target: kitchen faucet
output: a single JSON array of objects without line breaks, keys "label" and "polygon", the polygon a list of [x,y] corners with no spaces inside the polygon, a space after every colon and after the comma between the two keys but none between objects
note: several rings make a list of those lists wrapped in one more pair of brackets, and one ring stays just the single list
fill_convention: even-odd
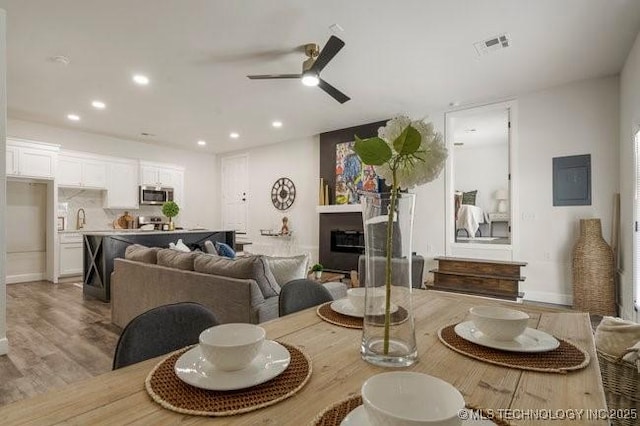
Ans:
[{"label": "kitchen faucet", "polygon": [[[77,224],[76,229],[82,229],[86,223],[86,221],[85,212],[83,208],[79,208],[77,212]],[[81,218],[81,214],[82,212],[82,216]]]}]

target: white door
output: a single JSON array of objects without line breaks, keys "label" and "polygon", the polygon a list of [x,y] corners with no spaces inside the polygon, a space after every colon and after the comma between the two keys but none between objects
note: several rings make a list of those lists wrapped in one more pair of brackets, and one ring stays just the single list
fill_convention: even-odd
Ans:
[{"label": "white door", "polygon": [[222,157],[221,162],[222,186],[221,190],[223,205],[222,217],[224,230],[234,230],[238,232],[247,232],[248,204],[248,158],[245,154],[228,157]]}]

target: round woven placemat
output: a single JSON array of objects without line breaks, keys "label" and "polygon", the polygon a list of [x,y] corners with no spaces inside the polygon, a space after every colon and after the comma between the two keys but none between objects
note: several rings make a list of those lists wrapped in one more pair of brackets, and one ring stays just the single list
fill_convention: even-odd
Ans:
[{"label": "round woven placemat", "polygon": [[560,343],[559,347],[551,351],[535,353],[509,352],[486,347],[467,341],[455,333],[454,328],[456,324],[442,327],[438,332],[439,339],[448,347],[457,352],[478,360],[502,366],[524,370],[553,373],[563,373],[584,368],[589,364],[590,358],[587,352],[567,341],[557,338]]},{"label": "round woven placemat", "polygon": [[[331,309],[331,304],[334,302],[327,302],[318,306],[316,311],[319,317],[325,321],[343,327],[361,329],[363,328],[363,318],[349,316],[337,312]],[[398,307],[398,310],[391,314],[391,324],[398,324],[407,320],[408,316],[406,309],[402,307]],[[374,325],[384,325],[384,315],[380,315],[378,316],[370,317]]]},{"label": "round woven placemat", "polygon": [[[362,400],[361,395],[358,394],[338,402],[328,407],[322,412],[312,421],[311,425],[316,426],[339,426],[346,416],[350,412],[362,404]],[[483,418],[490,419],[495,424],[499,426],[510,426],[510,423],[505,420],[490,415],[484,410],[483,410],[466,403],[466,408],[469,410],[479,411],[482,415]]]},{"label": "round woven placemat", "polygon": [[291,357],[290,364],[284,372],[275,378],[262,384],[245,389],[230,391],[216,391],[201,389],[190,385],[179,379],[175,373],[174,368],[177,359],[192,346],[175,351],[154,367],[147,377],[145,383],[146,389],[152,399],[165,408],[179,413],[206,416],[228,416],[252,411],[272,405],[293,395],[301,389],[308,381],[312,371],[310,359],[299,349],[291,345],[278,342],[287,348]]}]

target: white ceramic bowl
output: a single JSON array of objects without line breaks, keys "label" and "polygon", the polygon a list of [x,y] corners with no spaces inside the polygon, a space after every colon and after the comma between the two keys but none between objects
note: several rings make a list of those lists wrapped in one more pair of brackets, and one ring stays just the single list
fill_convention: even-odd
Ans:
[{"label": "white ceramic bowl", "polygon": [[472,320],[479,331],[491,338],[495,340],[505,341],[512,340],[524,332],[528,324],[529,317],[526,313],[516,310],[501,307],[481,306],[470,308],[470,315]]},{"label": "white ceramic bowl", "polygon": [[406,426],[429,425],[453,426],[462,424],[457,412],[465,407],[465,402],[459,391],[452,385],[438,378],[421,373],[407,372],[389,372],[372,376],[362,385],[361,392],[366,415],[371,425],[376,426]]},{"label": "white ceramic bowl", "polygon": [[[351,288],[347,290],[347,296],[350,302],[357,311],[364,313],[365,301],[365,287],[357,287],[355,288]],[[381,288],[370,289],[369,302],[370,306],[376,311],[382,310],[384,307],[384,303],[386,294],[384,287],[379,287]]]},{"label": "white ceramic bowl", "polygon": [[226,371],[230,371],[239,370],[249,365],[256,357],[260,351],[266,335],[265,330],[261,327],[252,324],[242,323],[230,323],[212,327],[205,330],[200,334],[199,339],[201,351],[206,361],[212,364],[215,368]]}]

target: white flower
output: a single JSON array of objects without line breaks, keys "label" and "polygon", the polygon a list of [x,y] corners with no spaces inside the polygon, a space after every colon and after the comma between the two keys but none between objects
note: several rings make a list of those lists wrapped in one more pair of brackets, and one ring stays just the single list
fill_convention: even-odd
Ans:
[{"label": "white flower", "polygon": [[[387,142],[393,153],[394,157],[398,154],[393,147],[393,141],[397,139],[406,127],[410,125],[420,133],[421,137],[420,147],[411,162],[400,164],[396,173],[398,188],[409,189],[432,181],[438,177],[442,170],[447,156],[447,151],[441,133],[435,132],[432,124],[421,121],[413,121],[405,116],[399,116],[387,122],[386,126],[379,129],[378,136]],[[388,162],[379,166],[375,166],[375,172],[389,184],[393,182],[392,172]]]}]

